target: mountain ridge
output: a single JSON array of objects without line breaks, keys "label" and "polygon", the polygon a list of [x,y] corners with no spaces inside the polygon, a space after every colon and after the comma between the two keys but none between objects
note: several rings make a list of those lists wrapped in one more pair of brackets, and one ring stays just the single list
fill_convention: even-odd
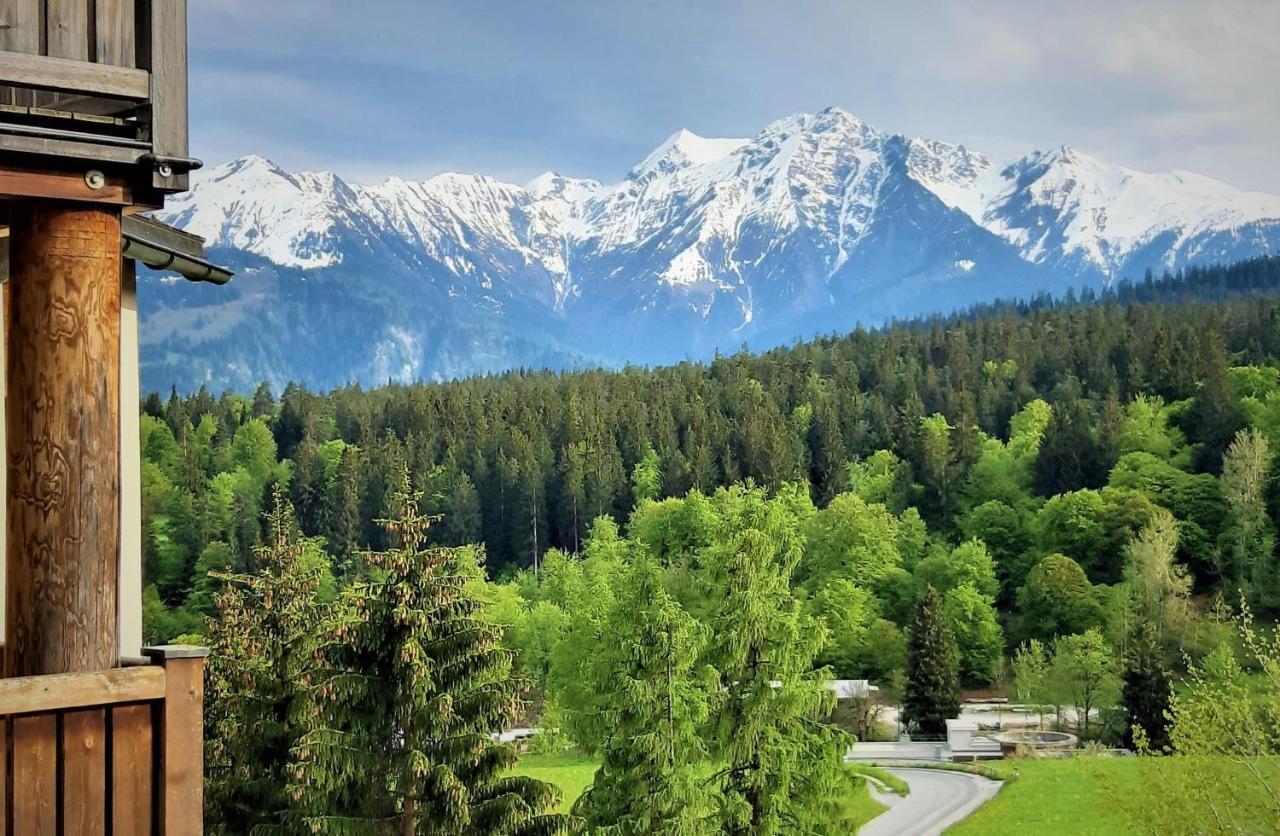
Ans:
[{"label": "mountain ridge", "polygon": [[[523,186],[480,174],[443,173],[418,182],[392,177],[377,185],[351,184],[329,171],[291,173],[255,154],[200,173],[188,193],[171,200],[159,217],[207,238],[211,249],[242,272],[222,298],[167,282],[143,308],[144,383],[249,387],[257,376],[279,384],[293,378],[318,385],[447,377],[524,366],[669,362],[746,344],[763,347],[816,333],[958,307],[987,299],[1107,285],[1119,277],[1280,251],[1280,199],[1186,172],[1150,174],[1108,164],[1066,145],[999,164],[962,145],[879,131],[839,108],[779,118],[750,139],[705,138],[681,128],[613,185],[546,172]],[[320,356],[267,362],[269,337],[250,330],[269,326],[294,346],[316,341],[305,329],[319,315],[345,342],[314,347]],[[227,370],[202,365],[193,349],[204,345],[230,360]],[[225,337],[227,316],[249,348]]]}]

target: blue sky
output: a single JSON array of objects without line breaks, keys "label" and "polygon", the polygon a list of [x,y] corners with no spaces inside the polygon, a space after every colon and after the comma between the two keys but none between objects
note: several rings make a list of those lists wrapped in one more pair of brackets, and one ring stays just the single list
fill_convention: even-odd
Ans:
[{"label": "blue sky", "polygon": [[1280,1],[1080,0],[1073,2],[895,2],[663,0],[469,0],[190,0],[192,151],[212,163],[258,152],[289,168],[325,168],[362,183],[395,175],[418,179],[444,170],[479,171],[522,183],[545,169],[613,181],[682,126],[705,136],[750,136],[779,116],[837,105],[881,129],[963,143],[1001,161],[1034,148],[1069,144],[1107,160],[1147,170],[1190,169],[1251,189],[1280,192],[1280,95]]}]

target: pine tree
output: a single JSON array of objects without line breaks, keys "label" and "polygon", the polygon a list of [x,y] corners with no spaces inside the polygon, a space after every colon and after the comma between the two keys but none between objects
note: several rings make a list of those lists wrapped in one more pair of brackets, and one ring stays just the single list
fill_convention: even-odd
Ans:
[{"label": "pine tree", "polygon": [[275,401],[268,384],[264,380],[256,389],[253,397],[250,415],[254,418],[263,418],[270,417],[275,411]]},{"label": "pine tree", "polygon": [[1129,714],[1130,723],[1126,730],[1126,746],[1135,747],[1135,736],[1140,728],[1144,745],[1152,752],[1162,752],[1169,745],[1168,714],[1170,707],[1171,688],[1168,673],[1163,660],[1164,651],[1153,627],[1145,623],[1131,643],[1124,674],[1123,703]]},{"label": "pine tree", "polygon": [[269,543],[257,551],[262,574],[218,576],[226,586],[217,599],[218,616],[209,622],[207,632],[209,648],[205,721],[206,757],[206,822],[210,833],[245,834],[257,827],[277,827],[295,833],[314,815],[324,812],[310,795],[297,793],[298,743],[312,730],[316,711],[315,695],[328,678],[321,649],[329,612],[318,601],[324,570],[323,562],[308,558],[306,545],[298,538],[290,507],[278,493],[268,521]]},{"label": "pine tree", "polygon": [[565,829],[565,818],[545,813],[556,800],[556,789],[537,780],[508,774],[518,759],[514,747],[490,737],[511,723],[519,707],[518,685],[511,677],[510,656],[500,648],[501,631],[477,618],[481,603],[467,593],[461,555],[455,549],[425,546],[429,519],[418,511],[421,497],[410,492],[407,468],[401,465],[390,502],[391,518],[383,520],[392,548],[367,555],[372,580],[355,584],[345,594],[346,614],[335,665],[345,673],[334,681],[325,710],[329,730],[308,740],[305,771],[310,786],[324,794],[361,800],[346,817],[326,819],[324,826],[337,832],[364,833],[391,825],[398,833],[469,834],[555,833]]},{"label": "pine tree", "polygon": [[343,450],[339,464],[337,477],[329,489],[332,495],[328,502],[330,507],[328,540],[330,550],[334,557],[335,567],[339,574],[346,574],[350,567],[356,550],[361,528],[361,518],[360,487],[362,483],[359,448],[349,445]]},{"label": "pine tree", "polygon": [[933,587],[929,586],[921,598],[909,629],[906,685],[902,709],[902,722],[926,735],[944,734],[946,730],[945,721],[958,716],[960,707],[960,692],[958,680],[958,654],[954,638],[948,625],[941,598]]},{"label": "pine tree", "polygon": [[611,627],[590,663],[592,703],[588,722],[604,738],[598,749],[602,761],[591,786],[573,808],[591,831],[624,834],[715,834],[716,794],[702,772],[708,754],[700,733],[707,720],[715,684],[714,671],[699,667],[697,661],[707,633],[663,588],[662,573],[651,560],[642,556],[629,570],[610,619]]},{"label": "pine tree", "polygon": [[1216,473],[1221,471],[1224,453],[1245,424],[1245,415],[1238,398],[1232,390],[1225,347],[1221,335],[1216,331],[1209,331],[1201,351],[1200,387],[1184,418],[1191,440],[1202,442],[1196,454],[1196,465],[1199,470]]}]

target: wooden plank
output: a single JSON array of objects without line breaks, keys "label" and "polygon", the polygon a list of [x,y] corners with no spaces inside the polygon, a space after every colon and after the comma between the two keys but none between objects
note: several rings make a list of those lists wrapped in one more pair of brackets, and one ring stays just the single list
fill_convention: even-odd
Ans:
[{"label": "wooden plank", "polygon": [[[204,659],[200,657],[161,658],[166,672],[166,697],[161,709],[163,717],[159,750],[161,754],[157,771],[163,783],[160,789],[159,830],[167,836],[200,836],[203,832],[203,675]],[[148,649],[155,659],[154,652],[160,648]]]},{"label": "wooden plank", "polygon": [[7,836],[9,830],[7,812],[9,808],[7,803],[9,790],[7,778],[9,741],[9,718],[0,718],[0,836]]},{"label": "wooden plank", "polygon": [[134,0],[96,0],[96,54],[95,59],[97,63],[126,67],[136,66],[135,13]]},{"label": "wooden plank", "polygon": [[0,52],[0,84],[12,84],[39,89],[103,96],[139,101],[146,101],[150,95],[151,79],[146,71],[132,68],[93,64],[83,61],[36,55],[26,55],[15,52]]},{"label": "wooden plank", "polygon": [[41,50],[41,37],[42,15],[40,0],[5,0],[0,5],[0,51],[6,51],[29,54],[39,54]]},{"label": "wooden plank", "polygon": [[122,703],[160,700],[165,694],[165,674],[163,669],[157,666],[114,669],[83,673],[74,673],[0,679],[0,716],[102,706]]},{"label": "wooden plank", "polygon": [[83,175],[72,172],[31,171],[0,169],[0,195],[16,197],[33,197],[71,200],[119,205],[129,205],[132,201],[131,190],[127,182],[117,178],[109,179],[102,188],[94,189],[88,186]]},{"label": "wooden plank", "polygon": [[112,756],[111,773],[111,813],[113,834],[133,834],[148,836],[154,833],[154,777],[155,763],[153,747],[152,707],[144,703],[116,707],[111,710]]},{"label": "wooden plank", "polygon": [[[158,156],[184,158],[188,156],[188,67],[187,44],[187,0],[151,0],[150,5],[150,25],[147,32],[148,61],[147,68],[151,73],[151,104],[153,153]],[[151,183],[156,189],[185,190],[188,184],[187,173],[176,173],[164,178],[156,172]]]},{"label": "wooden plank", "polygon": [[62,776],[62,829],[65,834],[83,834],[87,836],[100,836],[106,832],[106,784],[107,780],[105,712],[102,708],[68,712],[63,715],[61,760]]},{"label": "wooden plank", "polygon": [[143,149],[121,146],[110,146],[84,141],[12,134],[0,130],[0,143],[5,151],[20,153],[69,158],[76,160],[82,167],[95,161],[106,164],[118,163],[128,165],[135,165],[147,152]]},{"label": "wooden plank", "polygon": [[[0,51],[37,55],[41,50],[41,31],[43,23],[43,14],[39,0],[5,0],[0,5]],[[0,94],[0,102],[21,105],[30,105],[34,103],[34,94],[29,90],[20,90],[10,87],[2,87]]]},{"label": "wooden plank", "polygon": [[84,61],[90,61],[90,17],[89,0],[46,0],[46,54],[53,57]]},{"label": "wooden plank", "polygon": [[12,719],[13,749],[13,774],[12,823],[14,836],[57,836],[57,717],[53,713]]}]

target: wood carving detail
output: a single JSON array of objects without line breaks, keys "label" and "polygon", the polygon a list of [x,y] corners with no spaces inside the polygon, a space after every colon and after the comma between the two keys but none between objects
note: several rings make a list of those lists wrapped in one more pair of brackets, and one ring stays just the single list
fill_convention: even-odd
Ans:
[{"label": "wood carving detail", "polygon": [[104,669],[114,665],[117,654],[116,607],[119,537],[119,335],[120,293],[119,216],[115,210],[54,203],[16,203],[12,212],[7,366],[9,391],[6,403],[9,485],[8,506],[7,673],[21,675]]}]

